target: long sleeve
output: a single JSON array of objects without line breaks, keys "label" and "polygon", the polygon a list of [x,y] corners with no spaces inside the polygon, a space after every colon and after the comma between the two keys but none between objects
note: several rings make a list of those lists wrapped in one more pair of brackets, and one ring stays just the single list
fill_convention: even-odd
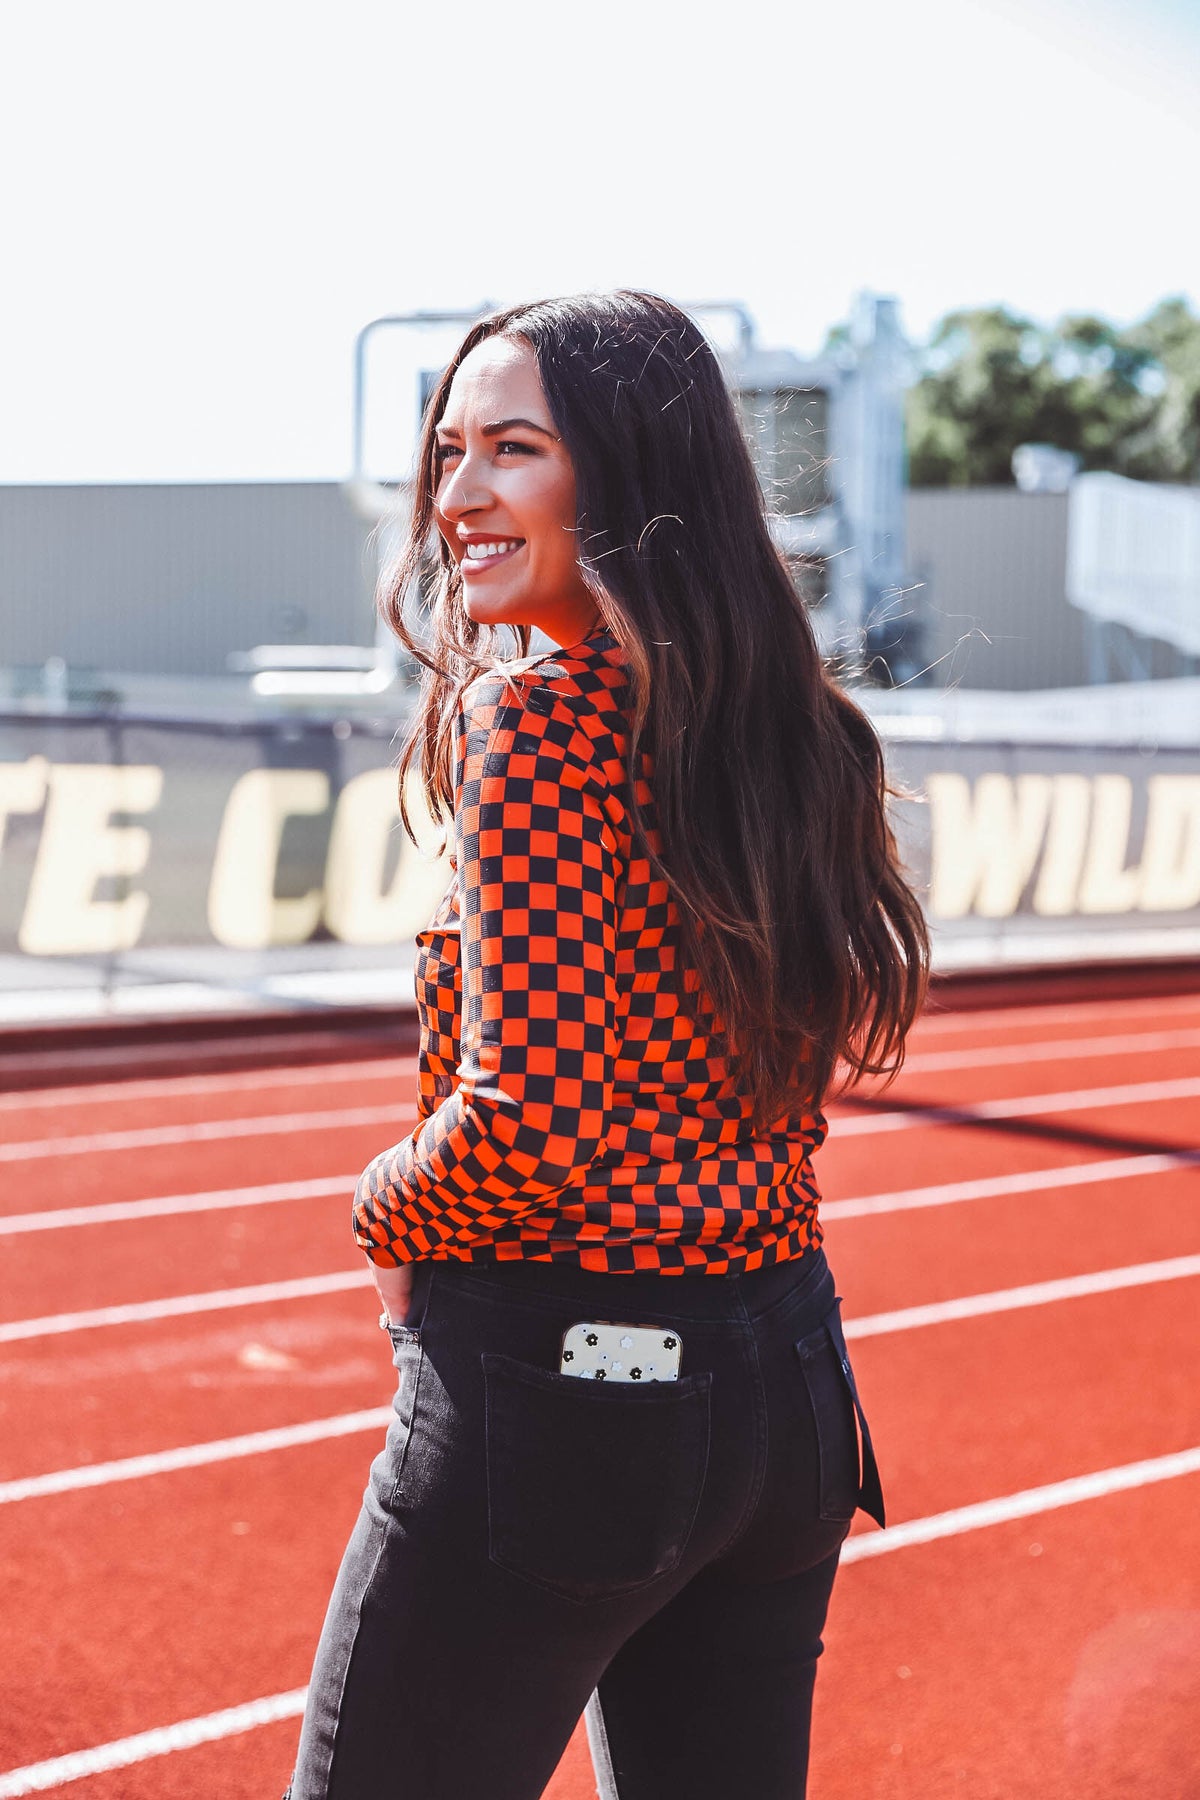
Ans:
[{"label": "long sleeve", "polygon": [[360,1179],[354,1205],[355,1239],[374,1261],[387,1265],[437,1255],[441,1247],[479,1243],[573,1184],[604,1149],[611,1111],[616,1045],[617,842],[592,747],[569,709],[546,689],[489,679],[475,685],[458,726],[455,775],[455,833],[461,913],[462,1040],[457,1085],[410,1137],[373,1160]]}]

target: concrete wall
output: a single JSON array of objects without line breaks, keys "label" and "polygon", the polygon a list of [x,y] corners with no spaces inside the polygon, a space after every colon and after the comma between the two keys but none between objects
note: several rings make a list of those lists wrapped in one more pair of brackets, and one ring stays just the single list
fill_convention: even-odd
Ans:
[{"label": "concrete wall", "polygon": [[[0,487],[0,667],[39,665],[58,655],[76,669],[191,677],[223,675],[229,653],[264,643],[371,643],[375,558],[367,524],[356,515],[338,483]],[[934,685],[1003,690],[1068,687],[1087,683],[1086,619],[1065,600],[1067,497],[999,489],[911,491],[907,498],[908,565],[919,587],[911,602],[924,627],[921,663],[931,664]],[[1159,676],[1183,673],[1176,654],[1161,645],[1151,657],[1150,673]]]},{"label": "concrete wall", "polygon": [[1086,681],[1085,618],[1065,600],[1067,501],[1066,495],[1025,495],[1014,489],[990,489],[909,491],[907,514],[909,568],[921,585],[914,602],[925,625],[922,661],[936,665],[931,677],[935,684],[997,689],[1075,686]]},{"label": "concrete wall", "polygon": [[[922,663],[935,665],[929,678],[937,685],[1018,691],[1079,686],[1091,681],[1087,635],[1096,625],[1065,599],[1068,495],[1024,494],[1014,488],[910,490],[907,503],[908,561],[913,578],[922,584],[912,602],[924,626]],[[1146,676],[1158,679],[1182,676],[1192,672],[1181,653],[1166,643],[1141,640]]]},{"label": "concrete wall", "polygon": [[265,642],[372,642],[375,568],[366,524],[355,515],[337,483],[0,487],[0,665],[38,664],[60,655],[73,667],[196,676],[225,674],[227,653]]}]

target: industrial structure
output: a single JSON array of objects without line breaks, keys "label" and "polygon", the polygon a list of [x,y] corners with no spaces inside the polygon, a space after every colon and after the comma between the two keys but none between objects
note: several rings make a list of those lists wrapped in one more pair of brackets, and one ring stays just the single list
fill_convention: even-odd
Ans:
[{"label": "industrial structure", "polygon": [[[754,456],[775,537],[812,612],[820,646],[851,679],[908,680],[918,673],[920,628],[905,565],[904,391],[908,358],[894,299],[859,295],[849,327],[835,347],[816,359],[762,345],[752,316],[741,302],[698,302],[687,308],[701,323],[721,314],[735,322],[734,343],[721,354]],[[423,335],[448,324],[460,329],[485,311],[474,314],[424,312],[380,317],[363,328],[356,343],[351,494],[356,508],[383,527],[378,541],[385,560],[394,547],[396,521],[403,516],[404,482],[373,481],[367,467],[368,418],[371,410],[371,351],[389,334]],[[420,365],[416,385],[416,407],[423,407],[441,371]]]},{"label": "industrial structure", "polygon": [[[809,606],[820,645],[844,679],[870,687],[1023,691],[1194,676],[1200,651],[1200,494],[1099,474],[1076,475],[1071,460],[1045,446],[1020,447],[1014,488],[906,489],[903,414],[907,353],[894,300],[863,295],[849,323],[816,358],[765,345],[741,303],[702,303],[692,309],[718,344],[756,462],[776,539]],[[407,687],[394,641],[377,623],[372,599],[380,570],[393,560],[404,525],[406,482],[396,471],[410,461],[420,411],[452,342],[475,312],[384,317],[364,326],[354,350],[353,466],[345,482],[0,487],[0,702],[208,707],[272,701],[403,709]],[[385,345],[405,341],[407,383],[386,383]],[[377,416],[402,423],[407,444],[378,454]]]}]

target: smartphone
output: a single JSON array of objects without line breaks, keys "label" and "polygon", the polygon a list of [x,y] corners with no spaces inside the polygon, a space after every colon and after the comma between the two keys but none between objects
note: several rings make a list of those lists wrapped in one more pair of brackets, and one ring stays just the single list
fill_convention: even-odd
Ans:
[{"label": "smartphone", "polygon": [[661,1328],[616,1323],[584,1322],[570,1326],[563,1336],[560,1361],[560,1373],[587,1379],[622,1381],[669,1381],[678,1379],[682,1352],[681,1340],[676,1332]]}]

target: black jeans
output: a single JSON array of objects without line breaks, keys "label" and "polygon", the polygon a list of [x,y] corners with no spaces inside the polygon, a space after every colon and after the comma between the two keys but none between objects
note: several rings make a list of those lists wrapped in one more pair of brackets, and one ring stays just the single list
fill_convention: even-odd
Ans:
[{"label": "black jeans", "polygon": [[[841,1545],[859,1503],[883,1520],[878,1479],[845,1348],[832,1276],[820,1251],[800,1261],[737,1277],[591,1274],[554,1265],[419,1265],[408,1324],[391,1332],[399,1378],[394,1417],[335,1587],[315,1663],[291,1794],[294,1800],[538,1800],[584,1708],[602,1800],[802,1800],[816,1659]],[[584,1381],[558,1373],[560,1340],[568,1325],[591,1318],[664,1327],[682,1340],[680,1380],[653,1384]]]}]

